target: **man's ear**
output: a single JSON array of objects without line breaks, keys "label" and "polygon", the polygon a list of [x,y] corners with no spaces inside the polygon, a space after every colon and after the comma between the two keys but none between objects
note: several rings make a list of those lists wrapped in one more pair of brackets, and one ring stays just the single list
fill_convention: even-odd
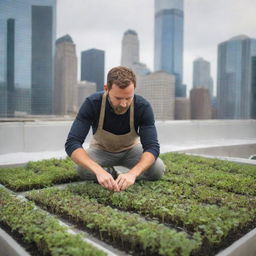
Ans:
[{"label": "man's ear", "polygon": [[104,84],[104,91],[108,91],[108,89],[107,84]]}]

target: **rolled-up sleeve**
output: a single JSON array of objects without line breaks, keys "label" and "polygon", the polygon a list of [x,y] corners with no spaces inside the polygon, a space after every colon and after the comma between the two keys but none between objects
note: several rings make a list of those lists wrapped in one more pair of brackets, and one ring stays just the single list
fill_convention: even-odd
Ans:
[{"label": "rolled-up sleeve", "polygon": [[155,157],[157,159],[159,155],[160,151],[160,147],[158,141],[157,135],[157,131],[155,125],[154,115],[153,112],[152,107],[148,104],[145,109],[143,113],[141,123],[139,127],[139,134],[141,142],[143,147],[143,151],[152,153]]},{"label": "rolled-up sleeve", "polygon": [[77,149],[82,147],[82,146],[89,131],[92,123],[93,122],[92,117],[92,111],[93,113],[92,107],[90,102],[87,98],[81,107],[78,114],[77,114],[76,118],[73,123],[69,132],[65,145],[65,150],[68,155],[71,156],[72,152]]}]

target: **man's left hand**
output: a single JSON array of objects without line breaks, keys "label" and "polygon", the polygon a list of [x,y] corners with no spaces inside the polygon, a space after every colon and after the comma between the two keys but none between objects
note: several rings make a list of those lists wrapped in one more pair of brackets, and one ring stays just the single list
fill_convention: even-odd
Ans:
[{"label": "man's left hand", "polygon": [[128,172],[129,173],[120,174],[116,180],[116,182],[118,186],[120,191],[122,191],[126,189],[135,183],[136,177],[137,176],[133,174]]}]

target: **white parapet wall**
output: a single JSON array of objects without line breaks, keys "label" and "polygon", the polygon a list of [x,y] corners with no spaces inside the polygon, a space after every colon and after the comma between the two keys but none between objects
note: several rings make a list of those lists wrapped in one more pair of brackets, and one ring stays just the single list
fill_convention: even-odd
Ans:
[{"label": "white parapet wall", "polygon": [[60,150],[64,148],[65,141],[68,133],[70,129],[72,122],[68,121],[36,121],[34,122],[15,122],[7,123],[9,122],[0,123],[0,154],[3,154],[19,152],[32,152],[55,151]]},{"label": "white parapet wall", "polygon": [[256,139],[256,120],[207,120],[203,121],[195,120],[189,120],[187,121],[166,121],[156,122],[158,131],[159,140],[161,144],[172,144],[183,143],[187,141],[194,142],[198,141],[217,140],[222,140],[245,139]]},{"label": "white parapet wall", "polygon": [[[249,144],[256,143],[256,120],[219,120],[189,121],[157,121],[156,124],[162,152],[198,148],[203,147],[235,145],[236,144]],[[39,152],[64,150],[65,141],[73,121],[38,121],[30,122],[24,121],[22,122],[0,122],[0,155],[19,152]],[[87,144],[90,139],[91,135],[90,134],[86,140]]]}]

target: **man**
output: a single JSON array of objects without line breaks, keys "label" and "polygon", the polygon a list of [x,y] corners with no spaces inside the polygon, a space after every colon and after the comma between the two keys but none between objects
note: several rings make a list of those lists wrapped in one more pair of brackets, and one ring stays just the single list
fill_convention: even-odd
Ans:
[{"label": "man", "polygon": [[[69,133],[65,146],[66,152],[77,165],[78,175],[85,180],[97,180],[99,184],[109,190],[116,191],[121,191],[126,189],[134,183],[136,179],[151,180],[156,180],[160,179],[165,170],[162,160],[158,158],[159,152],[159,146],[152,108],[148,102],[142,97],[135,94],[136,82],[135,74],[129,69],[125,67],[115,67],[108,72],[107,79],[107,83],[104,87],[104,92],[99,92],[94,94],[87,98],[81,107]],[[92,125],[93,138],[88,149],[84,150],[82,145],[89,131]],[[128,168],[126,173],[118,173],[113,166],[123,166]]]}]

